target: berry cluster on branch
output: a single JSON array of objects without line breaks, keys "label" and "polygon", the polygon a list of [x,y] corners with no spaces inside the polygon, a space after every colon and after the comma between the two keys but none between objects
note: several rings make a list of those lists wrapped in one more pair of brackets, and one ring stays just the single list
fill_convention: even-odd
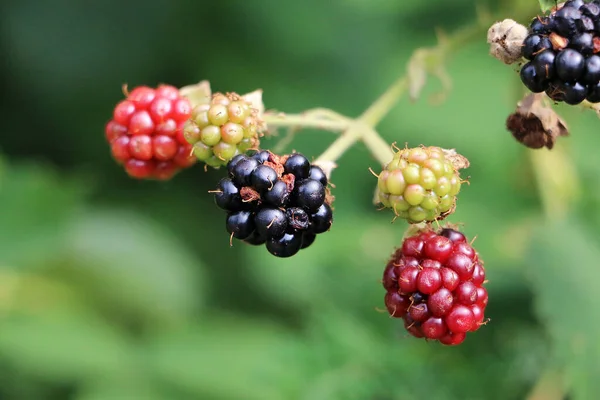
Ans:
[{"label": "berry cluster on branch", "polygon": [[[126,94],[127,98],[115,107],[112,120],[106,125],[106,135],[113,157],[132,178],[163,180],[171,178],[179,170],[197,164],[223,172],[221,179],[210,192],[217,207],[224,211],[225,226],[231,246],[235,240],[251,246],[264,246],[269,253],[280,258],[291,257],[314,245],[317,237],[335,228],[331,175],[340,157],[356,143],[363,142],[382,169],[373,182],[374,203],[393,211],[393,221],[400,219],[409,224],[408,233],[387,264],[383,275],[384,301],[391,317],[403,318],[407,332],[416,337],[436,340],[445,345],[457,345],[464,340],[467,332],[473,332],[485,323],[484,313],[487,302],[484,268],[478,254],[462,233],[451,226],[441,227],[439,222],[454,214],[462,182],[460,170],[469,166],[468,160],[455,151],[429,146],[399,149],[385,141],[374,128],[406,91],[415,100],[419,95],[428,75],[438,77],[446,88],[451,86],[442,65],[446,58],[466,40],[481,34],[484,25],[479,21],[477,25],[445,38],[435,47],[416,50],[408,65],[407,73],[396,81],[359,117],[351,118],[327,109],[314,109],[294,115],[265,110],[261,90],[243,95],[232,93],[212,93],[207,81],[177,89],[168,85],[160,85],[155,89],[141,86]],[[288,146],[296,131],[305,127],[327,130],[340,134],[321,155],[315,157],[296,152],[286,154],[265,145],[261,138],[271,139],[277,128],[289,128],[290,133],[280,141]]]}]

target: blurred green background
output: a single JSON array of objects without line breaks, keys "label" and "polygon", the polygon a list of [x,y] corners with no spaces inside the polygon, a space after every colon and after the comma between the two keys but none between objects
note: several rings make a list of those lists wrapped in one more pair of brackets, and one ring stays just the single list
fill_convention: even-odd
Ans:
[{"label": "blurred green background", "polygon": [[[451,222],[462,223],[467,236],[473,237],[488,271],[490,299],[486,314],[492,321],[455,349],[407,337],[400,322],[381,312],[384,292],[379,281],[388,256],[402,239],[406,226],[370,205],[375,180],[367,169],[378,165],[361,144],[344,155],[335,174],[335,226],[309,249],[290,259],[272,258],[264,249],[228,243],[223,214],[217,211],[208,192],[223,174],[196,166],[166,183],[134,181],[111,159],[103,130],[115,104],[122,98],[121,85],[170,83],[181,87],[207,78],[215,91],[247,92],[262,87],[266,106],[291,113],[318,106],[357,116],[403,71],[411,53],[418,47],[436,45],[435,27],[451,31],[476,21],[475,1],[312,0],[136,1],[4,0],[0,5],[1,94],[0,263],[0,399],[118,400],[123,399],[296,400],[505,399],[596,399],[600,354],[600,272],[600,175],[598,118],[590,112],[558,106],[573,135],[561,139],[552,159],[546,150],[529,151],[512,139],[503,124],[523,90],[515,70],[489,57],[484,28],[478,41],[466,44],[447,64],[454,86],[445,104],[433,106],[425,98],[441,88],[432,80],[419,101],[403,100],[379,127],[386,140],[455,148],[470,159],[470,186],[465,186]],[[328,132],[306,131],[289,147],[315,157],[335,138]],[[487,4],[497,15],[527,21],[537,11],[535,0]],[[544,211],[540,187],[566,211],[555,218]],[[546,178],[539,182],[530,157],[533,153]],[[278,139],[264,140],[266,148]]]}]

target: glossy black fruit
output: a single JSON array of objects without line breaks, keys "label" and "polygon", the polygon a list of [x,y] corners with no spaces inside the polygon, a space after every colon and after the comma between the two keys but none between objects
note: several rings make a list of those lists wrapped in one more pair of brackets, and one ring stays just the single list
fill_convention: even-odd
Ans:
[{"label": "glossy black fruit", "polygon": [[215,202],[217,206],[225,210],[230,211],[236,211],[241,210],[244,206],[238,188],[233,184],[232,180],[228,178],[223,178],[219,183],[215,192]]},{"label": "glossy black fruit", "polygon": [[272,237],[281,237],[286,231],[288,225],[286,213],[279,209],[275,208],[261,208],[256,214],[254,220],[256,232],[261,236],[269,238]]},{"label": "glossy black fruit", "polygon": [[250,158],[246,158],[239,161],[233,168],[232,179],[235,184],[239,187],[248,186],[251,184],[251,176],[254,169],[260,164],[254,159]]},{"label": "glossy black fruit", "polygon": [[532,60],[537,54],[544,50],[548,49],[552,49],[552,45],[548,37],[544,35],[532,34],[527,36],[523,43],[523,47],[522,51],[523,57],[527,58],[528,60]]},{"label": "glossy black fruit", "polygon": [[581,77],[584,71],[585,64],[585,60],[582,54],[575,50],[571,49],[564,49],[555,57],[555,67],[558,78],[565,82],[575,82]]},{"label": "glossy black fruit", "polygon": [[310,170],[311,165],[308,159],[299,153],[294,153],[288,157],[284,165],[285,173],[293,174],[297,180],[308,178]]},{"label": "glossy black fruit", "polygon": [[328,183],[328,179],[326,175],[322,169],[318,166],[311,166],[309,176],[310,179],[313,179],[318,181],[325,187],[327,187]]},{"label": "glossy black fruit", "polygon": [[586,84],[593,85],[597,84],[600,80],[600,56],[596,55],[592,55],[586,59],[585,64],[584,72],[581,79],[581,82]]},{"label": "glossy black fruit", "polygon": [[297,183],[295,190],[295,200],[297,205],[305,209],[310,212],[314,212],[324,203],[325,197],[325,189],[319,181],[312,179],[306,179]]},{"label": "glossy black fruit", "polygon": [[544,91],[548,88],[549,81],[541,74],[538,71],[535,65],[530,62],[522,66],[520,73],[520,78],[523,83],[531,92],[536,93],[540,93]]},{"label": "glossy black fruit", "polygon": [[266,241],[266,247],[269,252],[275,256],[283,258],[290,257],[298,253],[301,248],[302,244],[302,233],[285,233],[283,237],[277,238],[271,238]]},{"label": "glossy black fruit", "polygon": [[271,189],[274,185],[278,178],[276,173],[274,169],[266,165],[258,165],[253,171],[251,175],[251,184],[254,189],[260,192],[266,191]]},{"label": "glossy black fruit", "polygon": [[228,214],[226,221],[226,230],[236,238],[242,240],[248,238],[253,232],[255,227],[252,213],[249,211],[239,211]]},{"label": "glossy black fruit", "polygon": [[327,204],[323,204],[315,213],[311,215],[311,224],[310,229],[312,233],[318,234],[323,233],[329,230],[332,224],[332,216],[333,218],[331,207]]},{"label": "glossy black fruit", "polygon": [[265,203],[276,207],[280,207],[285,205],[288,201],[290,195],[287,184],[282,181],[276,181],[273,185],[269,190],[263,193],[262,198]]}]

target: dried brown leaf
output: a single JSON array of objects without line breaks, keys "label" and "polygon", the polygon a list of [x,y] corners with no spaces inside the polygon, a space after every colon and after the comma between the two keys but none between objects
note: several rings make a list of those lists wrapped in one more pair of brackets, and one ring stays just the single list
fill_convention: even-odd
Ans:
[{"label": "dried brown leaf", "polygon": [[506,121],[506,126],[516,140],[528,147],[534,149],[545,148],[552,149],[558,137],[563,136],[568,136],[569,133],[566,124],[554,110],[548,102],[543,94],[528,94],[517,105],[516,111],[509,116]]}]

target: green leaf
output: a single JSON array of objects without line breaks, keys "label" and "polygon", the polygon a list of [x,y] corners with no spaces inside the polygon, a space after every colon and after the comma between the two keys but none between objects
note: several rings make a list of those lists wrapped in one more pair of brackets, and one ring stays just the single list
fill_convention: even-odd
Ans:
[{"label": "green leaf", "polygon": [[44,262],[60,251],[64,237],[64,227],[81,201],[82,193],[74,184],[66,182],[57,175],[51,169],[33,165],[21,165],[10,167],[4,172],[0,189],[0,222],[0,263],[12,267],[28,267]]},{"label": "green leaf", "polygon": [[540,7],[543,13],[544,12],[548,11],[557,6],[557,1],[555,0],[539,0]]},{"label": "green leaf", "polygon": [[135,399],[152,400],[159,400],[179,398],[172,393],[167,392],[153,383],[144,379],[140,379],[125,377],[119,379],[109,379],[105,380],[101,379],[84,384],[73,400],[131,400]]},{"label": "green leaf", "polygon": [[25,372],[47,379],[58,381],[83,379],[87,378],[123,374],[133,366],[135,353],[130,345],[120,332],[115,330],[104,321],[94,317],[90,314],[81,314],[58,312],[51,312],[44,310],[42,314],[12,315],[2,320],[0,332],[0,354],[3,359]]},{"label": "green leaf", "polygon": [[146,364],[155,371],[156,376],[166,383],[198,395],[196,398],[205,398],[259,400],[276,400],[294,398],[290,395],[302,387],[303,377],[298,373],[299,359],[306,349],[291,333],[264,321],[249,320],[233,317],[205,318],[201,324],[189,326],[186,330],[171,331],[155,337],[148,343]]},{"label": "green leaf", "polygon": [[600,257],[600,242],[598,236],[585,231],[585,227],[572,223],[548,223],[540,228],[536,234],[529,256],[529,265],[532,284],[536,294],[536,308],[540,319],[547,327],[553,343],[555,356],[563,367],[567,378],[571,383],[572,397],[577,400],[593,398],[596,392],[595,384],[600,378],[600,346],[598,342],[600,335],[600,298],[597,291],[600,275],[598,264]]},{"label": "green leaf", "polygon": [[130,311],[149,318],[159,319],[161,321],[180,320],[193,312],[202,301],[204,292],[203,287],[202,265],[162,227],[133,213],[114,211],[95,211],[78,219],[68,229],[69,256],[74,264],[69,276],[80,286],[100,299],[108,301],[121,311]]}]

